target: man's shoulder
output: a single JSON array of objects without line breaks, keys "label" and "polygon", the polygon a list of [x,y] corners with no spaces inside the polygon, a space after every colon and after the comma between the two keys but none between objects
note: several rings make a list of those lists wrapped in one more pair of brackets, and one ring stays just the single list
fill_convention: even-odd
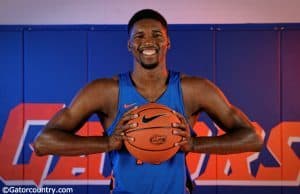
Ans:
[{"label": "man's shoulder", "polygon": [[109,87],[118,86],[119,79],[118,76],[113,76],[115,77],[105,78],[98,78],[94,80],[92,80],[89,84],[88,82],[88,86],[95,87]]},{"label": "man's shoulder", "polygon": [[[109,78],[98,78],[93,80],[88,83],[81,89],[81,93],[85,95],[83,96],[103,96],[103,94],[108,94],[113,95],[118,93],[118,77],[113,77]],[[104,92],[106,93],[103,93]]]},{"label": "man's shoulder", "polygon": [[[194,93],[196,92],[200,92],[202,96],[209,96],[217,94],[221,92],[220,88],[213,82],[210,80],[206,78],[202,77],[185,75],[182,75],[181,80],[181,85],[185,93],[186,92],[190,92]],[[202,95],[205,94],[207,95]]]},{"label": "man's shoulder", "polygon": [[185,84],[198,84],[196,85],[202,84],[200,85],[204,84],[208,84],[211,82],[206,78],[198,76],[193,76],[186,74],[181,73],[181,82]]},{"label": "man's shoulder", "polygon": [[215,83],[214,83],[210,80],[206,78],[198,76],[192,76],[184,74],[182,74],[181,77],[181,84],[182,88],[188,89],[208,92],[209,93],[211,92],[215,92],[219,89],[218,88]]},{"label": "man's shoulder", "polygon": [[80,96],[87,99],[95,104],[96,106],[100,107],[102,107],[98,109],[104,111],[108,111],[106,107],[110,107],[111,109],[111,105],[116,103],[116,101],[118,94],[119,89],[118,86],[118,78],[116,77],[113,77],[109,78],[100,78],[93,80],[86,85],[84,87],[80,92]]}]

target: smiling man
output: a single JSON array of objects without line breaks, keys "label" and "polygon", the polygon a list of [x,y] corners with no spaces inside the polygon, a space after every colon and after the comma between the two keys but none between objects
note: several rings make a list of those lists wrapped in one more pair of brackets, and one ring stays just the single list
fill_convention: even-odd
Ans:
[{"label": "smiling man", "polygon": [[[186,153],[190,152],[224,154],[252,151],[259,151],[262,145],[262,141],[245,115],[228,101],[221,91],[212,83],[204,78],[188,76],[168,69],[166,62],[166,55],[170,45],[167,22],[161,14],[153,10],[147,9],[138,12],[131,18],[128,24],[128,49],[133,54],[134,67],[131,72],[124,73],[110,79],[99,79],[90,83],[82,89],[74,99],[70,106],[63,109],[54,116],[48,123],[41,134],[34,143],[35,152],[39,155],[53,154],[62,155],[82,155],[108,152],[112,164],[114,181],[112,193],[161,194],[180,194],[189,193],[186,184],[190,183],[185,160]],[[180,146],[180,151],[169,160],[158,165],[138,162],[128,152],[123,145],[124,141],[133,141],[130,137],[124,136],[124,130],[136,127],[136,123],[128,124],[130,120],[140,116],[131,113],[131,108],[154,101],[165,105],[176,111],[174,112],[180,119],[181,123],[173,123],[174,129],[173,133],[182,137],[182,141],[174,146]],[[195,137],[191,135],[192,127],[197,120],[201,112],[206,112],[225,132],[223,136],[207,137]],[[95,136],[83,137],[75,134],[94,112],[98,115],[106,132],[105,136]]]},{"label": "smiling man", "polygon": [[[132,18],[128,25],[128,31],[130,38],[128,43],[128,47],[133,54],[135,59],[137,64],[138,63],[143,67],[147,69],[153,69],[158,66],[159,63],[163,63],[166,67],[166,54],[167,50],[170,46],[170,42],[169,38],[167,34],[167,23],[163,20],[158,20],[154,22],[152,18],[140,20],[145,16],[142,11],[142,15],[137,14],[137,17]],[[131,31],[134,26],[134,32]]]}]

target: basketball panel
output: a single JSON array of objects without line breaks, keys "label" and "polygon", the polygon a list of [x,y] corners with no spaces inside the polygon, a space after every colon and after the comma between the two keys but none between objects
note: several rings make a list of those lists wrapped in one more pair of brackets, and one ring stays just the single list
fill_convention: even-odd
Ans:
[{"label": "basketball panel", "polygon": [[138,159],[144,162],[146,162],[154,164],[158,164],[167,160],[174,156],[179,149],[177,146],[167,150],[161,151],[148,151],[142,150],[132,146],[130,144],[126,146],[130,147],[128,148],[129,152]]},{"label": "basketball panel", "polygon": [[182,137],[177,135],[173,135],[173,128],[165,127],[161,127],[163,128],[156,128],[140,129],[132,130],[126,133],[126,135],[134,138],[134,142],[129,142],[127,143],[131,144],[136,147],[140,148],[144,150],[165,150],[174,147],[174,144],[180,141],[181,141]]}]

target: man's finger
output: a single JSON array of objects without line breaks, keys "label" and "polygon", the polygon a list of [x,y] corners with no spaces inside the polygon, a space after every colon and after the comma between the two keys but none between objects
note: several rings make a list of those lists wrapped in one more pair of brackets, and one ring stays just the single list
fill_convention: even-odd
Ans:
[{"label": "man's finger", "polygon": [[122,138],[124,141],[133,142],[135,141],[135,138],[130,136],[125,135],[123,136],[122,137]]},{"label": "man's finger", "polygon": [[130,109],[123,114],[123,116],[130,115],[132,112],[133,111],[137,109],[138,107],[139,106],[134,106],[134,107]]},{"label": "man's finger", "polygon": [[176,135],[181,136],[186,138],[189,137],[189,134],[185,131],[178,129],[180,130],[175,129],[172,131],[174,135]]},{"label": "man's finger", "polygon": [[186,139],[184,140],[183,140],[174,144],[174,146],[182,146],[188,143],[187,139]]},{"label": "man's finger", "polygon": [[179,118],[180,122],[186,124],[184,125],[188,125],[188,123],[184,116],[183,115],[179,113],[174,110],[172,111],[173,113],[174,114]]},{"label": "man's finger", "polygon": [[119,123],[123,124],[128,122],[129,121],[138,117],[138,114],[135,114],[129,113],[125,115],[124,115],[119,122]]},{"label": "man's finger", "polygon": [[172,123],[172,127],[181,129],[182,130],[186,131],[187,125],[182,123]]},{"label": "man's finger", "polygon": [[124,131],[125,131],[129,129],[137,127],[139,125],[136,123],[129,123],[131,124],[126,124],[117,128],[116,127],[115,133],[117,134],[121,134],[122,136],[122,132],[124,135]]}]

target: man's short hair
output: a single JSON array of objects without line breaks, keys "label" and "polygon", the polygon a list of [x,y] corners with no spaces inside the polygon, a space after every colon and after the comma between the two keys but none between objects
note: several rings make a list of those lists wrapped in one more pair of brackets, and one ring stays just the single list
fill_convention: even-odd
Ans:
[{"label": "man's short hair", "polygon": [[129,35],[134,23],[135,23],[140,20],[145,19],[153,19],[159,21],[165,28],[168,32],[167,22],[165,18],[158,12],[154,10],[150,9],[144,9],[135,13],[131,18],[128,23],[127,30]]}]

